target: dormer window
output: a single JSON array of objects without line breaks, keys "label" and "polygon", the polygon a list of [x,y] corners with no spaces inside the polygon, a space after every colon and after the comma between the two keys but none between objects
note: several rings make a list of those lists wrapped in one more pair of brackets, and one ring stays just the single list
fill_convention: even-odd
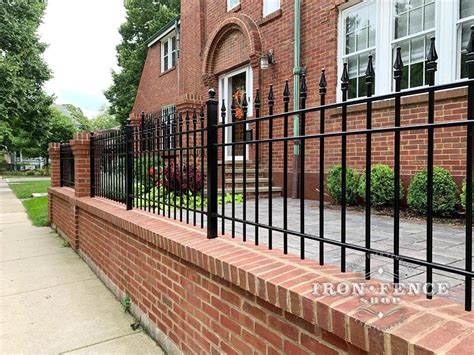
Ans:
[{"label": "dormer window", "polygon": [[177,43],[176,34],[173,30],[169,35],[161,40],[161,72],[163,73],[176,66],[177,56]]}]

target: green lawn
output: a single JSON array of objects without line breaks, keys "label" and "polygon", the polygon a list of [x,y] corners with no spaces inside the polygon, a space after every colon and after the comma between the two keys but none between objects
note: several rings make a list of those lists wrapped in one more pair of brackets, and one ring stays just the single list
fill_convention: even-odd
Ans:
[{"label": "green lawn", "polygon": [[26,209],[29,218],[34,226],[44,226],[48,225],[48,196],[42,197],[31,198],[31,193],[42,193],[47,192],[47,189],[50,185],[50,181],[36,181],[32,182],[10,183],[10,187],[18,198],[23,200],[22,202]]},{"label": "green lawn", "polygon": [[17,197],[17,198],[22,199],[30,198],[32,193],[43,193],[47,192],[47,188],[50,186],[51,182],[49,181],[36,181],[32,182],[10,183],[9,185]]},{"label": "green lawn", "polygon": [[32,222],[33,225],[39,227],[48,225],[48,197],[39,197],[26,200],[23,201],[23,205],[24,205],[27,211],[28,216]]}]

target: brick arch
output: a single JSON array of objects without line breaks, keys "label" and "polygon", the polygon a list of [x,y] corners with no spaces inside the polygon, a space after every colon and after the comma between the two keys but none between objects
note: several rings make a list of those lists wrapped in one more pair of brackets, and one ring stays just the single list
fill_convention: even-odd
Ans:
[{"label": "brick arch", "polygon": [[[237,45],[244,49],[248,53],[244,53],[245,61],[249,61],[252,67],[259,66],[259,59],[261,55],[263,46],[261,36],[257,24],[250,18],[244,15],[234,14],[223,20],[209,38],[203,52],[202,77],[205,85],[209,87],[214,86],[216,75],[216,58],[220,53],[221,45],[232,41],[231,36],[234,36],[233,40],[237,39]],[[242,39],[246,43],[239,43]]]}]

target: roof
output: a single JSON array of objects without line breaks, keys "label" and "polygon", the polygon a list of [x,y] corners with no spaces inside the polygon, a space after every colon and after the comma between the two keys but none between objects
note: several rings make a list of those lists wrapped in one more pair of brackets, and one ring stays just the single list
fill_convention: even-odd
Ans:
[{"label": "roof", "polygon": [[149,47],[153,45],[155,43],[171,30],[171,29],[175,27],[177,22],[179,23],[180,17],[179,15],[171,20],[165,25],[161,28],[146,41],[147,46]]}]

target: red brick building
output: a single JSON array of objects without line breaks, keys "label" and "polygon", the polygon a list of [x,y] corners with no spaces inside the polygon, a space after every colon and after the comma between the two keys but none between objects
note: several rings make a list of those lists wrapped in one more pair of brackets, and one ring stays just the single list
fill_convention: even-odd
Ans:
[{"label": "red brick building", "polygon": [[[426,83],[425,62],[430,37],[435,36],[439,58],[436,84],[450,83],[467,77],[465,48],[470,36],[470,26],[474,24],[474,0],[321,0],[317,1],[301,0],[299,15],[294,0],[191,0],[181,2],[181,14],[148,41],[149,50],[132,112],[134,118],[142,111],[150,112],[191,109],[204,103],[209,87],[215,88],[220,100],[225,98],[227,108],[233,94],[238,90],[246,92],[251,108],[257,88],[262,92],[264,115],[267,111],[266,99],[269,86],[273,85],[275,96],[275,112],[281,112],[283,107],[282,94],[285,80],[289,80],[291,91],[290,109],[296,107],[298,91],[293,89],[300,73],[306,73],[308,92],[307,106],[319,105],[318,87],[321,68],[325,68],[328,87],[326,102],[341,101],[339,80],[344,62],[349,64],[349,99],[366,96],[365,75],[368,54],[373,54],[375,71],[375,95],[393,92],[393,66],[395,47],[401,46],[404,65],[403,89],[421,86]],[[450,169],[458,182],[465,176],[466,127],[443,128],[436,136],[435,164]],[[405,180],[426,166],[426,132],[409,132],[402,133],[401,171]],[[466,89],[444,91],[436,96],[436,121],[466,119]],[[402,124],[425,123],[427,118],[427,94],[405,98],[402,102]],[[307,189],[310,197],[316,197],[319,148],[318,142],[314,140],[307,143],[306,182],[316,188]],[[374,136],[373,147],[373,161],[393,165],[393,133]],[[350,166],[363,170],[365,163],[365,136],[349,137],[347,152]],[[393,126],[393,100],[376,103],[374,108],[373,127]],[[365,105],[349,108],[348,129],[365,128]],[[281,145],[276,144],[272,150],[274,170],[273,185],[281,186],[283,157]],[[326,163],[327,168],[340,162],[340,139],[327,140]],[[326,129],[331,132],[340,130],[340,111],[334,110],[327,114]],[[319,115],[308,115],[306,133],[318,133]],[[274,136],[282,135],[282,123],[280,119],[274,123]],[[269,151],[263,147],[259,161],[265,168]],[[249,146],[248,160],[254,161],[254,148]],[[293,159],[293,149],[289,150],[290,173]],[[268,130],[264,125],[262,136],[268,135]],[[264,66],[262,57],[271,63]]]}]

